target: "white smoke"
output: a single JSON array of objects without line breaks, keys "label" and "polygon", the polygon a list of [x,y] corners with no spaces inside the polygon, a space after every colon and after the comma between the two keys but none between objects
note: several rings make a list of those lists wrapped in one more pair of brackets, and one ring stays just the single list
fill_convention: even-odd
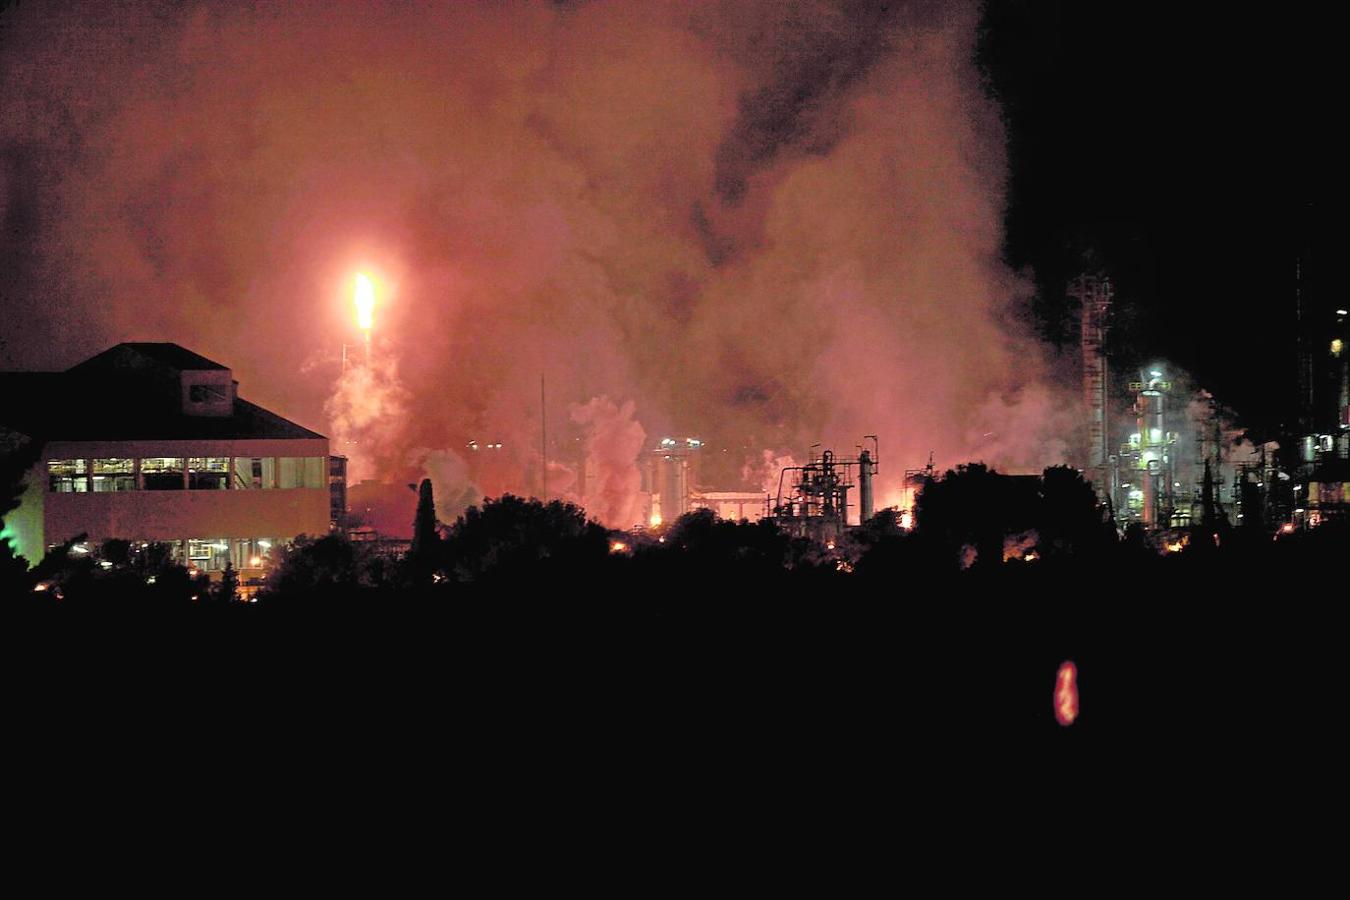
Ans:
[{"label": "white smoke", "polygon": [[403,428],[408,415],[410,398],[399,377],[397,362],[393,354],[379,354],[368,365],[354,365],[342,372],[324,409],[330,421],[331,451],[348,458],[348,481],[353,484],[375,478],[387,461],[404,456],[402,448]]},{"label": "white smoke", "polygon": [[646,434],[640,423],[635,420],[635,403],[629,400],[621,406],[604,396],[593,398],[585,404],[573,404],[570,409],[571,421],[585,429],[584,442],[588,473],[594,472],[593,480],[588,476],[584,504],[589,515],[612,527],[627,528],[639,522],[641,510],[641,475],[637,461],[643,448]]}]

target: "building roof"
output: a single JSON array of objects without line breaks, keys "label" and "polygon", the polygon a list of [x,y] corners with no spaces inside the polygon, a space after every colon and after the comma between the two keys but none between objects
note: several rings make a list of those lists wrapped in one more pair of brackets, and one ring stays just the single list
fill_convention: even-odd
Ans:
[{"label": "building roof", "polygon": [[175,344],[123,343],[63,372],[26,372],[0,373],[0,426],[44,440],[188,440],[321,439],[325,437],[235,395],[230,415],[184,415],[177,375],[183,371],[218,370],[229,372],[227,368]]},{"label": "building roof", "polygon": [[136,342],[123,342],[75,366],[71,371],[101,369],[126,368],[125,360],[138,357],[149,360],[176,371],[229,370],[227,366],[222,365],[174,343]]}]

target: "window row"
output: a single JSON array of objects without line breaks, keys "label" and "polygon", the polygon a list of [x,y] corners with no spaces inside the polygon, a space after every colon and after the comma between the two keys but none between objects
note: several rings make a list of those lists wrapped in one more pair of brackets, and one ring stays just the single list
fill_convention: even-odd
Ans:
[{"label": "window row", "polygon": [[108,458],[52,460],[48,462],[49,491],[58,493],[83,492],[113,492],[139,490],[252,490],[327,487],[324,457],[153,457],[149,458]]}]

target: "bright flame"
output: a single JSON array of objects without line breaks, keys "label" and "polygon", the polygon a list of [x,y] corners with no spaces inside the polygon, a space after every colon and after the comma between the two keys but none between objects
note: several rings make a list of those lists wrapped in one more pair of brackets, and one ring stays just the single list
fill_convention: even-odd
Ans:
[{"label": "bright flame", "polygon": [[662,525],[663,521],[660,511],[657,508],[653,508],[649,520],[649,526],[652,528],[657,528]]},{"label": "bright flame", "polygon": [[610,554],[623,554],[628,552],[630,548],[628,544],[622,541],[615,540],[610,543]]},{"label": "bright flame", "polygon": [[1076,665],[1071,661],[1065,661],[1059,668],[1057,675],[1054,696],[1054,706],[1056,718],[1060,725],[1067,726],[1072,725],[1078,715],[1079,707],[1079,699],[1076,684]]},{"label": "bright flame", "polygon": [[359,328],[367,333],[373,328],[373,311],[375,303],[375,293],[374,286],[369,277],[364,274],[357,274],[356,279],[354,298],[357,314],[357,323]]},{"label": "bright flame", "polygon": [[911,530],[913,526],[913,515],[909,508],[901,511],[898,522],[899,528],[905,531]]}]

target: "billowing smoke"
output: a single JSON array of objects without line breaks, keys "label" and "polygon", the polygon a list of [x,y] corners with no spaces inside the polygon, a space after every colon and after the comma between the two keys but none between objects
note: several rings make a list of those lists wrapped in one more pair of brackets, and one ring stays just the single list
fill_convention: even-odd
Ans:
[{"label": "billowing smoke", "polygon": [[473,480],[469,464],[461,454],[446,450],[430,450],[419,448],[411,453],[411,462],[431,479],[439,519],[444,522],[452,522],[469,506],[482,500],[482,493]]},{"label": "billowing smoke", "polygon": [[585,430],[586,484],[582,501],[590,514],[617,527],[641,523],[641,475],[636,461],[644,446],[645,433],[641,425],[634,420],[635,404],[629,401],[619,406],[605,396],[571,408],[571,421]]},{"label": "billowing smoke", "polygon": [[1199,485],[1203,477],[1204,463],[1209,462],[1221,505],[1228,506],[1234,499],[1230,487],[1237,483],[1240,466],[1257,465],[1260,459],[1260,451],[1248,438],[1234,411],[1224,405],[1207,390],[1193,387],[1194,382],[1189,375],[1183,374],[1176,381],[1183,392],[1177,405],[1184,410],[1177,434],[1176,456],[1178,464],[1178,476],[1184,490]]},{"label": "billowing smoke", "polygon": [[[763,450],[758,459],[747,460],[742,471],[742,480],[748,487],[758,490],[767,495],[776,497],[780,486],[780,474],[785,470],[799,465],[790,454],[776,454],[770,450]],[[785,491],[790,489],[791,481],[782,484]]]},{"label": "billowing smoke", "polygon": [[330,448],[333,453],[348,457],[348,480],[354,483],[375,478],[406,452],[400,438],[409,415],[411,398],[399,379],[396,360],[392,356],[379,354],[370,363],[351,366],[340,374],[324,410],[330,425]]},{"label": "billowing smoke", "polygon": [[[713,488],[763,488],[762,472],[743,480],[765,449],[803,459],[814,442],[848,455],[864,433],[881,436],[880,497],[933,450],[941,466],[971,459],[1026,472],[1061,460],[1061,402],[1039,351],[1010,312],[1030,286],[1000,263],[1005,162],[1001,119],[973,61],[980,8],[974,3],[765,2],[722,5],[605,3],[404,5],[26,4],[7,12],[0,47],[0,212],[13,239],[0,246],[6,307],[0,365],[52,369],[121,340],[174,340],[233,367],[245,396],[323,432],[354,459],[354,475],[397,487],[445,469],[436,492],[524,493],[577,491],[578,447],[596,455],[603,487],[586,498],[609,524],[632,525],[639,436],[696,435],[706,443],[700,474]],[[388,358],[340,375],[337,348],[359,340],[352,318],[350,279],[360,269],[399,289],[380,298],[374,331]],[[608,431],[591,398],[612,397],[626,424]],[[331,359],[328,370],[302,371],[298,359]],[[578,403],[592,418],[570,420]]]}]

